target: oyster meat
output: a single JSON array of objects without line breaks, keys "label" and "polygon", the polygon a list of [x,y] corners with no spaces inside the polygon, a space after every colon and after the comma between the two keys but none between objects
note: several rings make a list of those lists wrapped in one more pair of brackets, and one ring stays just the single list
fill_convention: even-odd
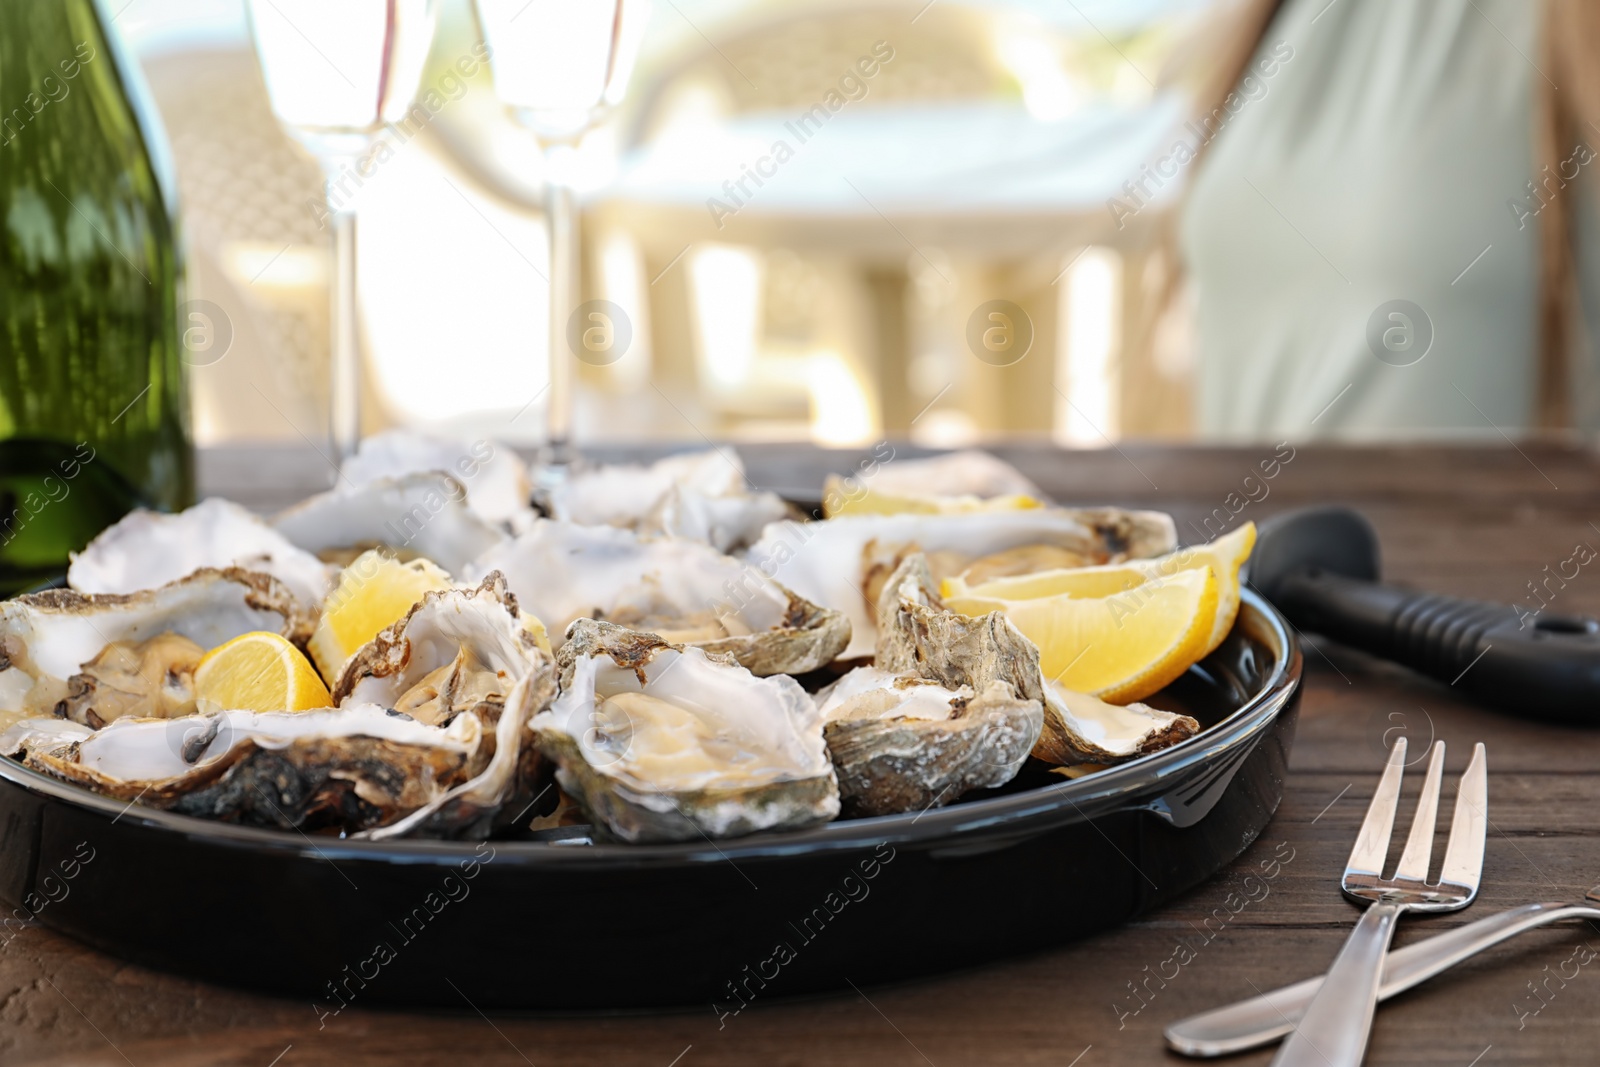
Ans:
[{"label": "oyster meat", "polygon": [[908,555],[924,553],[935,581],[966,572],[971,580],[1052,567],[1103,563],[1158,555],[1172,549],[1176,539],[1172,519],[1165,514],[1104,508],[1086,509],[1041,508],[1020,511],[943,514],[850,515],[809,523],[786,521],[769,525],[746,556],[750,565],[813,602],[846,614],[853,630],[844,657],[870,656],[877,633],[876,608],[886,580]]},{"label": "oyster meat", "polygon": [[362,439],[356,453],[341,466],[339,488],[359,488],[381,480],[391,480],[425,472],[440,472],[456,479],[466,488],[468,507],[486,522],[512,530],[520,529],[535,515],[530,505],[531,483],[526,465],[510,446],[486,439],[471,441],[438,437],[403,429],[391,429]]},{"label": "oyster meat", "polygon": [[21,757],[27,766],[113,798],[210,819],[283,829],[356,831],[381,826],[439,803],[453,790],[483,773],[491,758],[485,730],[475,716],[462,716],[448,728],[428,726],[374,704],[335,710],[264,713],[236,711],[166,720],[128,718],[91,732],[31,721],[18,723],[0,737],[0,753]]},{"label": "oyster meat", "polygon": [[123,594],[159,587],[204,567],[219,568],[234,567],[266,573],[280,580],[297,599],[313,609],[327,595],[330,579],[327,566],[310,553],[298,547],[256,515],[232,501],[212,497],[178,514],[166,514],[137,509],[100,533],[82,552],[74,553],[67,577],[69,586],[78,592]]},{"label": "oyster meat", "polygon": [[303,643],[311,623],[294,597],[276,578],[252,570],[206,568],[156,589],[127,594],[87,595],[61,589],[26,595],[0,603],[0,709],[0,722],[30,715],[67,715],[89,726],[128,715],[156,715],[187,710],[187,680],[202,653],[246,632],[267,630]]},{"label": "oyster meat", "polygon": [[806,673],[832,661],[850,640],[849,624],[840,612],[823,609],[776,583],[760,571],[699,542],[675,538],[648,538],[626,529],[540,520],[527,532],[487,553],[468,570],[468,578],[500,570],[520,603],[558,636],[579,618],[600,619],[714,653],[728,653],[757,675]]},{"label": "oyster meat", "polygon": [[1039,738],[1044,721],[1037,651],[999,612],[975,620],[943,609],[923,557],[911,556],[895,571],[884,592],[875,665],[854,669],[818,695],[825,736],[838,777],[845,812],[858,815],[880,815],[927,808],[951,802],[972,789],[1001,786],[1016,776]]},{"label": "oyster meat", "polygon": [[729,449],[671,455],[649,466],[629,465],[603,466],[578,474],[549,498],[552,517],[584,525],[609,525],[631,529],[643,534],[698,539],[724,552],[746,546],[757,538],[766,524],[784,518],[788,508],[776,494],[750,489],[740,457]]},{"label": "oyster meat", "polygon": [[561,689],[549,709],[531,722],[542,752],[558,764],[557,781],[608,834],[628,842],[692,841],[798,827],[833,818],[839,812],[839,794],[814,701],[791,677],[758,677],[731,660],[606,623],[586,620],[575,623],[557,657]]},{"label": "oyster meat", "polygon": [[472,560],[506,539],[506,534],[480,517],[467,503],[467,489],[455,478],[434,471],[393,478],[379,478],[364,486],[334,490],[311,497],[274,517],[273,525],[287,540],[327,561],[345,566],[367,549],[386,548],[402,560],[424,557],[452,574],[459,574]]}]

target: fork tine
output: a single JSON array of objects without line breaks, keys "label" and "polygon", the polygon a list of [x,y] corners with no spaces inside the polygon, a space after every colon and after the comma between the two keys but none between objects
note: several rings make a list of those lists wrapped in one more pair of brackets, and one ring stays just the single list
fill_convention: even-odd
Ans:
[{"label": "fork tine", "polygon": [[1449,840],[1441,873],[1441,882],[1462,886],[1475,896],[1481,878],[1487,825],[1487,778],[1485,745],[1478,743],[1459,787]]},{"label": "fork tine", "polygon": [[1395,879],[1404,879],[1426,882],[1431,854],[1441,785],[1445,747],[1444,742],[1439,741],[1434,744],[1425,780],[1405,847],[1394,875]]},{"label": "fork tine", "polygon": [[1381,878],[1397,807],[1401,779],[1403,772],[1407,745],[1405,737],[1399,737],[1394,744],[1381,780],[1371,802],[1347,864],[1348,872],[1362,872]]}]

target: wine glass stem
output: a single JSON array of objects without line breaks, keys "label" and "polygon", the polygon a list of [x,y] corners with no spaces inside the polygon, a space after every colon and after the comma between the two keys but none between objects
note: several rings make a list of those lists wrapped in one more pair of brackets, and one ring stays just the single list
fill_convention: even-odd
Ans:
[{"label": "wine glass stem", "polygon": [[578,287],[578,258],[576,205],[572,187],[552,178],[547,185],[547,222],[550,240],[549,374],[547,417],[546,464],[565,468],[577,459],[572,439],[573,393],[572,371],[573,360],[567,337],[568,322],[575,307]]},{"label": "wine glass stem", "polygon": [[356,452],[360,438],[360,363],[356,268],[356,212],[346,207],[333,212],[335,267],[331,356],[330,403],[330,429],[335,456],[341,466]]}]

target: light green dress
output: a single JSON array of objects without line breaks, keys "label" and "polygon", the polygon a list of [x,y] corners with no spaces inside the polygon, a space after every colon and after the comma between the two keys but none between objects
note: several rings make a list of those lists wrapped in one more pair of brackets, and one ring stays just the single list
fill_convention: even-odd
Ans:
[{"label": "light green dress", "polygon": [[[1264,37],[1256,58],[1293,52],[1268,78],[1260,74],[1203,155],[1182,224],[1182,244],[1197,291],[1197,425],[1208,438],[1231,440],[1511,437],[1535,423],[1539,226],[1528,184],[1535,176],[1534,95],[1541,3],[1523,0],[1288,0]],[[1596,132],[1567,169],[1578,176],[1559,192],[1578,208],[1584,261],[1593,248]],[[1585,353],[1573,375],[1576,419],[1587,429],[1600,424],[1594,359]],[[1585,284],[1585,311],[1595,310],[1594,286]],[[1422,308],[1423,316],[1390,303],[1403,300]],[[1431,324],[1431,345],[1418,356]]]}]

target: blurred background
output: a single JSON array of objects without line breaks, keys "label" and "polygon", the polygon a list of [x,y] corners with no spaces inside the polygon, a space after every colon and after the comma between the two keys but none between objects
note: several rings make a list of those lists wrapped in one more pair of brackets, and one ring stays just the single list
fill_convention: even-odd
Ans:
[{"label": "blurred background", "polygon": [[[936,447],[1010,436],[1097,447],[1122,438],[1183,438],[1193,435],[1191,332],[1183,299],[1157,317],[1166,275],[1163,188],[1140,210],[1120,217],[1107,206],[1172,139],[1206,70],[1198,36],[1212,0],[893,0],[832,5],[811,0],[657,0],[624,109],[579,148],[584,296],[619,306],[633,335],[620,360],[578,369],[578,442],[727,439],[859,444],[890,436]],[[547,304],[540,152],[504,114],[484,64],[464,63],[480,37],[468,0],[447,0],[420,96],[432,116],[338,194],[359,198],[365,433],[399,425],[536,443],[542,436]],[[240,0],[130,0],[115,22],[142,62],[172,143],[184,215],[191,299],[210,301],[226,315],[226,357],[192,369],[197,442],[321,439],[326,427],[330,237],[320,172],[273,121]],[[1019,334],[1006,359],[984,360],[972,339],[995,322]]]}]

